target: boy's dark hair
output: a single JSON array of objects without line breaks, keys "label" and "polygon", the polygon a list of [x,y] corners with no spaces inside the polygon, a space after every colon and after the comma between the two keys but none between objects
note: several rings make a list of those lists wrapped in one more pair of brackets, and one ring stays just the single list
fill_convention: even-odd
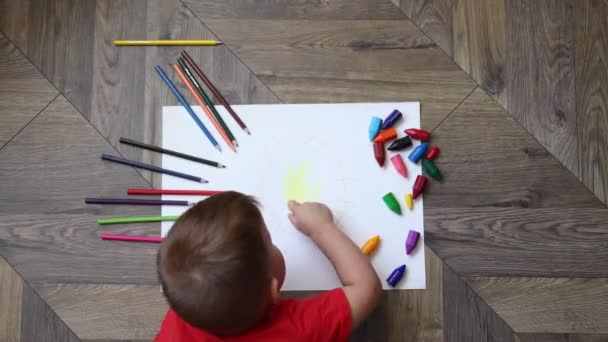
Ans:
[{"label": "boy's dark hair", "polygon": [[267,308],[270,279],[270,254],[264,234],[265,224],[256,202],[252,197],[236,192],[224,192],[201,201],[187,211],[176,221],[168,235],[161,245],[157,259],[158,273],[164,294],[173,310],[184,320],[190,324],[217,335],[237,334],[250,328],[260,321]]}]

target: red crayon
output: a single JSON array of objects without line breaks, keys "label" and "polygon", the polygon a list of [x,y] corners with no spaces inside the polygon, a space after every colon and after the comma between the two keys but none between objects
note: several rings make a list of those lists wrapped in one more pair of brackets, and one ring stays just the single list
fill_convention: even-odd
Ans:
[{"label": "red crayon", "polygon": [[374,156],[375,158],[381,168],[384,165],[386,156],[385,152],[384,145],[383,143],[375,143],[373,144]]},{"label": "red crayon", "polygon": [[423,175],[418,175],[413,186],[413,198],[415,199],[420,196],[423,192],[428,179],[427,178],[427,177]]},{"label": "red crayon", "polygon": [[383,143],[394,139],[397,137],[397,133],[395,129],[393,128],[389,128],[387,129],[382,131],[375,137],[373,141]]},{"label": "red crayon", "polygon": [[427,154],[426,158],[430,160],[432,160],[438,155],[440,151],[438,147],[436,146],[434,146]]},{"label": "red crayon", "polygon": [[422,141],[428,141],[430,137],[430,136],[429,132],[420,129],[410,128],[412,129],[408,129],[404,130],[405,133],[412,138],[415,139]]}]

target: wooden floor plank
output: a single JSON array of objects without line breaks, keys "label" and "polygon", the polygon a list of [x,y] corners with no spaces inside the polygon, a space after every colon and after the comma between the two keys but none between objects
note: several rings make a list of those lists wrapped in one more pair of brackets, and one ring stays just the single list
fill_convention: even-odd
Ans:
[{"label": "wooden floor plank", "polygon": [[[97,209],[91,208],[92,213],[82,214],[30,214],[2,216],[0,235],[0,252],[29,283],[83,283],[96,284],[103,283],[130,284],[158,285],[155,260],[158,244],[134,244],[126,242],[103,241],[97,236],[101,233],[128,234],[136,235],[159,236],[160,228],[159,223],[109,226],[98,226],[96,220],[102,216]],[[136,208],[124,208],[122,213],[115,213],[116,216],[134,216]]]},{"label": "wooden floor plank", "polygon": [[93,42],[93,29],[95,1],[63,0],[28,0],[29,6],[27,13],[28,17],[21,20],[23,24],[21,28],[26,36],[25,46],[19,46],[27,57],[78,110],[86,115],[90,112],[91,81],[93,56],[85,52],[91,51]]},{"label": "wooden floor plank", "polygon": [[0,306],[0,341],[11,342],[17,342],[21,341],[20,332],[21,332],[22,304],[23,281],[15,271],[11,267],[4,258],[0,257],[0,303],[3,303]]},{"label": "wooden floor plank", "polygon": [[454,271],[444,266],[443,271],[443,286],[444,292],[443,296],[444,318],[444,334],[446,342],[514,342],[514,334],[510,327],[482,300],[468,286]]},{"label": "wooden floor plank", "polygon": [[80,339],[85,340],[89,339],[116,340],[148,340],[153,338],[158,331],[163,317],[168,307],[158,285],[125,285],[103,284],[99,285],[49,284],[35,287],[38,292],[55,310]]},{"label": "wooden floor plank", "polygon": [[58,92],[48,81],[26,58],[17,48],[1,31],[0,34],[0,92],[18,92],[27,93],[32,92],[36,94],[31,94],[32,98],[40,96],[56,95]]},{"label": "wooden floor plank", "polygon": [[78,338],[47,304],[34,291],[30,286],[25,286],[23,290],[22,312],[23,316],[21,322],[21,341],[56,342],[60,341],[73,342],[80,342]]},{"label": "wooden floor plank", "polygon": [[517,337],[516,342],[604,342],[608,341],[608,334],[570,334],[534,333],[532,334],[518,334],[518,339]]},{"label": "wooden floor plank", "polygon": [[453,55],[452,44],[452,0],[393,0],[398,7],[425,33],[450,57]]},{"label": "wooden floor plank", "polygon": [[[95,208],[84,204],[84,197],[124,196],[126,187],[149,186],[131,167],[100,160],[100,154],[105,153],[117,155],[115,151],[67,101],[64,97],[60,96],[5,147],[0,152],[0,157],[3,161],[0,165],[0,214],[38,213],[82,213],[97,209],[109,214],[118,209]],[[136,208],[142,214],[158,213],[160,208]],[[128,209],[122,207],[119,211]]]},{"label": "wooden floor plank", "polygon": [[[467,283],[472,287],[513,330],[519,333],[549,332],[556,333],[608,333],[608,278],[590,279],[578,278],[492,277],[494,278],[465,278]],[[607,269],[606,264],[595,263],[595,267]],[[555,260],[557,266],[561,261]]]},{"label": "wooden floor plank", "polygon": [[576,75],[576,100],[579,171],[579,175],[584,184],[606,203],[608,203],[608,44],[608,4],[595,0],[577,2],[575,7]]},{"label": "wooden floor plank", "polygon": [[395,19],[402,19],[403,15],[397,10],[389,0],[348,0],[314,1],[294,0],[272,1],[259,0],[255,1],[228,0],[224,1],[204,0],[187,0],[183,2],[195,12],[200,13],[203,20],[212,19],[301,19],[314,18],[318,20],[343,19],[376,19],[380,20]]},{"label": "wooden floor plank", "polygon": [[42,110],[58,95],[52,93],[10,92],[0,91],[0,149],[22,129]]},{"label": "wooden floor plank", "polygon": [[432,133],[432,142],[441,148],[442,154],[436,161],[437,166],[443,171],[444,181],[440,184],[429,181],[428,190],[425,194],[425,208],[434,209],[453,207],[510,207],[533,208],[604,208],[603,204],[594,196],[543,147],[520,126],[492,99],[478,88]]},{"label": "wooden floor plank", "polygon": [[505,73],[506,54],[505,39],[505,21],[504,0],[490,0],[486,1],[468,0],[452,0],[453,44],[453,58],[455,62],[477,81],[481,88],[487,92],[504,106],[506,106],[505,87],[506,77],[510,76]]},{"label": "wooden floor plank", "polygon": [[506,69],[506,95],[508,99],[507,110],[525,127],[554,155],[574,174],[578,175],[578,166],[575,101],[574,92],[575,83],[574,60],[573,1],[531,0],[507,0],[505,4],[506,18],[506,47],[508,54]]},{"label": "wooden floor plank", "polygon": [[497,276],[585,277],[608,277],[608,219],[608,209],[564,209],[470,208],[445,208],[425,209],[425,242],[451,267],[462,276]]},{"label": "wooden floor plank", "polygon": [[[367,20],[347,21],[335,20],[323,21],[289,20],[206,20],[209,27],[239,55],[248,66],[283,100],[290,103],[315,102],[341,102],[422,100],[423,104],[423,126],[429,129],[435,127],[473,88],[473,82],[435,45],[408,20],[395,21]],[[248,39],[251,34],[259,38],[255,40]]]}]

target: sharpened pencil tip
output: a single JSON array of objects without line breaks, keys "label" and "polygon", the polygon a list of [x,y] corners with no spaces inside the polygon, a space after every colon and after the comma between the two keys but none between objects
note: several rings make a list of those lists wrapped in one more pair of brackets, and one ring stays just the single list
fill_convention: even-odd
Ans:
[{"label": "sharpened pencil tip", "polygon": [[248,128],[244,128],[244,130],[247,134],[251,135],[251,133],[249,129]]},{"label": "sharpened pencil tip", "polygon": [[214,145],[217,150],[221,152],[222,152],[222,150],[219,144],[218,145]]},{"label": "sharpened pencil tip", "polygon": [[216,167],[221,168],[226,168],[226,166],[222,164],[218,164],[218,166]]},{"label": "sharpened pencil tip", "polygon": [[231,142],[233,143],[235,147],[239,147],[239,145],[236,139]]},{"label": "sharpened pencil tip", "polygon": [[209,183],[209,181],[204,179],[201,179],[201,183]]}]

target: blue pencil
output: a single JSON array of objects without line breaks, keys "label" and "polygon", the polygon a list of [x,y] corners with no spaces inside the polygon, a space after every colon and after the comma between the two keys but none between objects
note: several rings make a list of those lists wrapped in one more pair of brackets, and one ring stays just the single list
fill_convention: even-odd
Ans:
[{"label": "blue pencil", "polygon": [[175,171],[166,169],[152,165],[147,164],[129,160],[113,156],[106,154],[102,154],[101,157],[104,160],[110,161],[122,164],[131,166],[137,168],[145,169],[151,171],[165,174],[194,181],[202,183],[208,183],[208,181],[199,177],[190,175]]},{"label": "blue pencil", "polygon": [[221,151],[221,147],[216,140],[211,134],[202,121],[198,117],[193,110],[187,101],[171,81],[160,66],[156,66],[155,69],[159,75],[176,97],[178,100],[187,111],[195,122],[200,128],[215,148]]}]

